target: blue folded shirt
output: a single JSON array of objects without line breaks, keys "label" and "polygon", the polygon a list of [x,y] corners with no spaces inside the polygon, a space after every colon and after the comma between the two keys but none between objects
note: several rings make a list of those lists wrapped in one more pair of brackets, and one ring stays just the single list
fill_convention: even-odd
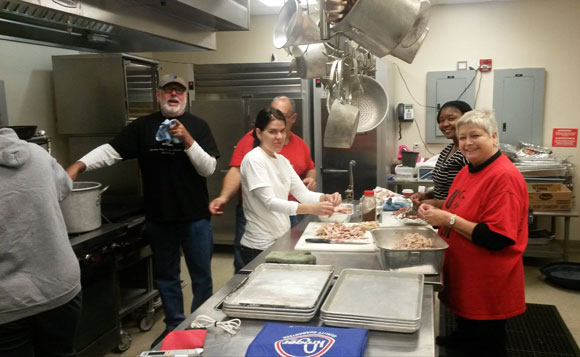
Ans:
[{"label": "blue folded shirt", "polygon": [[180,141],[177,137],[173,137],[169,134],[169,130],[170,126],[176,125],[175,121],[172,119],[165,119],[160,125],[156,134],[156,140],[161,142],[168,143],[172,143],[176,144],[181,142]]},{"label": "blue folded shirt", "polygon": [[363,356],[366,344],[368,330],[356,328],[338,328],[311,326],[297,326],[272,323],[267,323],[262,329],[249,346],[245,356],[251,357],[268,356],[292,356],[296,357],[317,356],[331,357],[340,356]]}]

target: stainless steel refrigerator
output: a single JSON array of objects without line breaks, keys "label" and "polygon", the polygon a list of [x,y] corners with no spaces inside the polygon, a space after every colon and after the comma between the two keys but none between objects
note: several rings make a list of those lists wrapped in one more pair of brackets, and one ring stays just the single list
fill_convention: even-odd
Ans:
[{"label": "stainless steel refrigerator", "polygon": [[[289,74],[290,62],[270,62],[268,63],[219,64],[194,65],[195,94],[190,96],[190,111],[207,121],[217,142],[221,157],[217,163],[216,171],[208,180],[208,188],[210,200],[219,196],[223,179],[229,168],[229,163],[236,144],[241,137],[253,127],[253,123],[259,110],[269,106],[274,97],[283,95],[292,98],[295,102],[298,119],[292,131],[302,137],[311,148],[311,82],[300,79],[295,73]],[[235,230],[235,207],[238,199],[234,198],[228,204],[223,215],[211,217],[215,244],[232,244]]]}]

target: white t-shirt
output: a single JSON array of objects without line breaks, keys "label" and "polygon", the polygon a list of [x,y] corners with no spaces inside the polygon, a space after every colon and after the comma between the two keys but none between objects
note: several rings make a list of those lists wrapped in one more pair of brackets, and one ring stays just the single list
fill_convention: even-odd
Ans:
[{"label": "white t-shirt", "polygon": [[258,146],[244,156],[241,166],[241,178],[244,213],[247,221],[244,234],[240,242],[245,247],[262,250],[266,249],[290,229],[289,215],[295,215],[298,207],[298,202],[288,201],[288,194],[291,193],[299,202],[318,202],[322,194],[309,191],[295,172],[287,159],[281,155],[275,154],[273,158]]}]

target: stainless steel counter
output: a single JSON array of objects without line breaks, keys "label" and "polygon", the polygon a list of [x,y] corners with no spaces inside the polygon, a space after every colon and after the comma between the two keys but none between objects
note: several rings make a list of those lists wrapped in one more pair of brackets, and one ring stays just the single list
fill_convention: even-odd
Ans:
[{"label": "stainless steel counter", "polygon": [[[442,288],[440,276],[425,276],[426,283],[423,296],[421,325],[418,331],[411,334],[386,332],[369,330],[368,338],[365,356],[435,356],[434,315],[434,292]],[[197,315],[206,315],[218,321],[230,320],[222,311],[220,306],[224,298],[244,280],[256,267],[264,262],[265,256],[274,250],[293,250],[299,239],[309,222],[317,220],[312,215],[306,218],[280,239],[272,246],[243,268],[240,274],[235,275],[216,293],[180,325],[176,329],[187,329]],[[247,348],[265,324],[267,320],[242,319],[242,326],[237,335],[232,336],[218,328],[210,328],[204,343],[204,356],[241,356],[245,355]],[[337,276],[343,269],[353,268],[381,270],[377,253],[346,252],[313,252],[319,265],[333,265]],[[296,325],[323,326],[317,314],[311,321],[305,323],[291,322],[285,323]]]},{"label": "stainless steel counter", "polygon": [[[312,255],[316,256],[318,265],[333,265],[335,269],[335,274],[339,275],[342,270],[346,268],[356,268],[361,269],[382,270],[377,253],[353,252],[339,252],[317,251],[312,251]],[[263,252],[251,262],[242,268],[240,273],[244,274],[248,274],[265,261],[265,257],[272,251],[277,250],[293,250],[295,246],[309,222],[317,221],[317,217],[309,215],[282,237],[275,242],[272,246]],[[443,287],[440,275],[425,275],[425,283],[433,286],[435,292],[441,291]]]},{"label": "stainless steel counter", "polygon": [[[412,334],[383,332],[369,330],[365,356],[435,356],[433,305],[433,287],[426,285],[424,289],[421,324],[420,330]],[[234,337],[219,328],[209,328],[205,341],[203,355],[207,357],[216,356],[244,356],[249,345],[265,324],[265,320],[243,319],[240,331]],[[230,320],[220,309],[220,305],[225,297],[242,282],[247,276],[243,274],[236,274],[224,286],[181,324],[176,329],[187,329],[197,315],[206,315],[218,321]],[[285,323],[294,325],[322,326],[321,322],[317,316],[307,323],[291,322]]]}]

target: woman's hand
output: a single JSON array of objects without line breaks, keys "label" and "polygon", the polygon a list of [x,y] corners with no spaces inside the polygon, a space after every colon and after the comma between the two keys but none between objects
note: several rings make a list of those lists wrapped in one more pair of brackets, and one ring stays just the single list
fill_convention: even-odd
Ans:
[{"label": "woman's hand", "polygon": [[424,193],[414,193],[410,198],[415,206],[419,206],[426,198],[427,200],[427,195]]},{"label": "woman's hand", "polygon": [[425,203],[420,206],[418,211],[419,213],[419,217],[423,219],[433,226],[442,226],[447,225],[450,219],[452,214],[446,211],[437,208],[429,204]]},{"label": "woman's hand", "polygon": [[333,206],[337,206],[342,202],[342,198],[340,193],[336,192],[332,194],[325,194],[321,196],[321,202],[325,202],[323,201],[330,202]]},{"label": "woman's hand", "polygon": [[334,207],[331,202],[323,201],[323,202],[304,204],[299,204],[297,211],[297,214],[311,214],[321,216],[331,216],[334,212]]}]

